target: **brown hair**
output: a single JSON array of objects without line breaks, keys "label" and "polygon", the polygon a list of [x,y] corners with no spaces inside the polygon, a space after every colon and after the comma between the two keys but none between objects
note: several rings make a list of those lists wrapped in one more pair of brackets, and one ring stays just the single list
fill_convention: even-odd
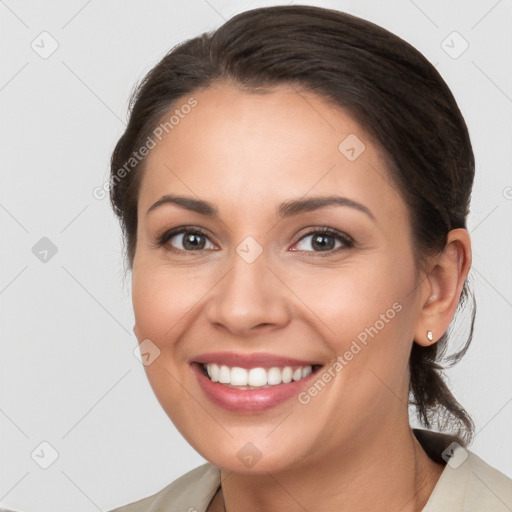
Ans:
[{"label": "brown hair", "polygon": [[[426,257],[444,249],[448,232],[456,228],[465,228],[474,174],[474,158],[466,125],[452,94],[440,75],[421,53],[400,38],[375,24],[335,10],[306,6],[277,6],[247,11],[233,17],[214,32],[206,33],[177,45],[146,75],[131,97],[129,123],[112,153],[110,198],[113,208],[121,223],[129,268],[132,269],[136,245],[138,195],[144,159],[119,180],[119,171],[142,145],[177,101],[215,83],[229,83],[249,92],[262,92],[280,84],[296,85],[302,90],[315,92],[327,100],[347,110],[379,144],[387,157],[392,177],[409,208],[417,263],[421,267]],[[419,419],[427,428],[435,425],[442,430],[450,429],[462,445],[471,441],[474,426],[470,417],[455,399],[443,380],[441,360],[445,354],[450,329],[434,344],[425,348],[414,342],[410,357],[410,400],[416,407]],[[470,331],[464,346],[444,361],[451,366],[464,355],[472,338],[475,314],[473,307],[470,322]],[[459,302],[458,311],[464,307],[471,295],[466,281]]]}]

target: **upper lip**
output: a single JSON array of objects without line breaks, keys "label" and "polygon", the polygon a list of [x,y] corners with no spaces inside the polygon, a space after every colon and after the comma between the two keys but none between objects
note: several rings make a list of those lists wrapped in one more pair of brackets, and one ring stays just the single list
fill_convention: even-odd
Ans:
[{"label": "upper lip", "polygon": [[290,366],[294,367],[303,366],[310,366],[319,365],[318,361],[306,360],[301,360],[294,358],[283,356],[274,355],[269,353],[258,353],[248,354],[229,352],[217,352],[201,354],[191,360],[196,363],[225,365],[231,367],[239,367],[249,369],[259,367],[265,368]]}]

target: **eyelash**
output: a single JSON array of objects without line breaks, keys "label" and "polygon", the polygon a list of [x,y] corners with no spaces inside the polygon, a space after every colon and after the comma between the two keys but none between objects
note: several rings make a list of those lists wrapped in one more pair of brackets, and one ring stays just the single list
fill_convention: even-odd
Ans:
[{"label": "eyelash", "polygon": [[[330,256],[344,249],[349,249],[354,247],[355,243],[353,239],[347,235],[331,228],[325,227],[316,228],[302,235],[296,244],[311,235],[320,234],[332,236],[342,242],[343,246],[325,251],[305,251],[295,250],[292,252],[313,253],[317,256],[323,257]],[[169,240],[175,236],[185,233],[199,234],[208,238],[208,234],[200,228],[192,226],[183,226],[168,231],[159,236],[156,243],[156,247],[164,247]],[[195,251],[190,251],[179,249],[173,247],[165,248],[166,250],[180,254],[201,254],[211,249],[203,249]]]}]

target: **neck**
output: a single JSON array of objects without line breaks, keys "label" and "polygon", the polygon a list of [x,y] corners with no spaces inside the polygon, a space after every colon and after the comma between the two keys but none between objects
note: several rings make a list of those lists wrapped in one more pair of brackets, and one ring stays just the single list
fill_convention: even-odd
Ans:
[{"label": "neck", "polygon": [[254,512],[264,510],[270,512],[302,512],[306,510],[399,510],[403,512],[418,512],[422,510],[440,477],[443,467],[433,462],[426,454],[410,429],[408,422],[402,422],[401,429],[396,425],[382,426],[377,433],[373,429],[370,434],[363,429],[351,438],[350,446],[320,454],[315,460],[289,470],[250,475],[221,471],[222,488],[211,504],[209,511],[244,512]]}]

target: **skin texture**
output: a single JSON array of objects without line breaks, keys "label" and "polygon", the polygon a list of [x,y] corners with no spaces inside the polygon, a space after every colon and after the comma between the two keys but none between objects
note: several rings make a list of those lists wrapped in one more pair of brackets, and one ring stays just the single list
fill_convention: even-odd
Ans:
[{"label": "skin texture", "polygon": [[[408,359],[413,339],[426,346],[440,338],[452,319],[471,260],[470,240],[466,229],[451,230],[445,252],[429,259],[426,273],[420,272],[414,260],[408,210],[389,174],[376,142],[345,112],[317,96],[282,85],[265,94],[250,94],[223,83],[193,94],[198,105],[149,153],[139,195],[137,244],[132,274],[135,333],[140,343],[148,338],[160,349],[160,355],[144,369],[162,407],[185,438],[203,457],[222,470],[222,488],[208,510],[250,511],[347,510],[422,510],[443,468],[429,459],[410,431],[407,408],[408,388]],[[249,353],[263,352],[317,361],[327,366],[348,350],[355,338],[397,303],[402,307],[309,404],[302,404],[294,398],[270,410],[257,413],[231,413],[208,401],[188,363],[201,353],[223,351]],[[335,194],[366,205],[376,220],[355,208],[332,206],[281,220],[276,212],[282,201]],[[158,235],[178,226],[193,226],[208,231],[203,251],[173,252],[172,248],[184,250],[182,234],[157,247]],[[212,218],[168,204],[146,211],[165,194],[182,195],[215,203],[220,218]],[[329,256],[312,244],[316,227],[336,229],[354,239],[353,247],[346,247],[340,239]],[[365,150],[352,162],[337,147],[351,133],[365,143]],[[263,253],[249,265],[235,249],[249,235],[262,247]],[[249,469],[236,455],[248,441],[257,447],[262,458]],[[427,330],[433,331],[433,341],[427,340]]]}]

